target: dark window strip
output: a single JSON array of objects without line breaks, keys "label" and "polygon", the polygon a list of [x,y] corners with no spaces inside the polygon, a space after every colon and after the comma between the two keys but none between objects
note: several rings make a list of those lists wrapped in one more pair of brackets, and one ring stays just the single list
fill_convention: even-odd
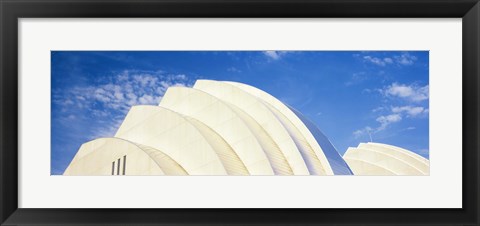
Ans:
[{"label": "dark window strip", "polygon": [[117,175],[120,175],[120,163],[121,159],[119,157],[118,161],[117,170]]},{"label": "dark window strip", "polygon": [[126,169],[126,155],[124,155],[123,160],[123,175],[125,175]]},{"label": "dark window strip", "polygon": [[114,175],[115,165],[115,161],[113,161],[112,164],[112,175]]}]

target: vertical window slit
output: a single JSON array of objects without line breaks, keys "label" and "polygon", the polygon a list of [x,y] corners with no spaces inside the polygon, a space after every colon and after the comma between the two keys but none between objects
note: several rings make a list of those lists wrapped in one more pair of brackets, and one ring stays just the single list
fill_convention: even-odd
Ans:
[{"label": "vertical window slit", "polygon": [[120,157],[118,160],[117,169],[117,175],[120,175],[120,159],[121,161]]},{"label": "vertical window slit", "polygon": [[125,175],[126,169],[126,155],[124,155],[123,158],[123,175]]},{"label": "vertical window slit", "polygon": [[112,175],[114,175],[115,165],[115,161],[113,161],[112,164]]}]

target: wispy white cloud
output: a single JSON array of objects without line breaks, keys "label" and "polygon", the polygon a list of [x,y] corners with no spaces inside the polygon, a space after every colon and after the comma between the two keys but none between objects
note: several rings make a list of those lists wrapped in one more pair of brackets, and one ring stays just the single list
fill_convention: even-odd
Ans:
[{"label": "wispy white cloud", "polygon": [[365,80],[366,78],[366,73],[364,72],[355,72],[357,73],[353,73],[350,79],[350,80],[345,83],[346,86],[349,86],[357,84]]},{"label": "wispy white cloud", "polygon": [[144,105],[152,105],[160,102],[161,97],[157,96],[153,96],[146,94],[144,94],[144,95],[138,98],[138,103]]},{"label": "wispy white cloud", "polygon": [[58,118],[59,122],[70,126],[75,125],[79,126],[86,121],[94,121],[101,126],[96,127],[86,136],[92,139],[113,136],[120,125],[129,109],[135,105],[158,105],[169,86],[193,86],[194,80],[183,74],[167,74],[161,71],[124,71],[121,73],[110,76],[104,76],[100,79],[87,85],[79,85],[65,89],[54,90],[52,94],[52,101],[61,109]]},{"label": "wispy white cloud", "polygon": [[392,107],[391,109],[393,113],[401,113],[405,114],[409,117],[414,117],[423,115],[427,113],[428,113],[428,109],[425,108],[420,106],[395,106],[397,107]]},{"label": "wispy white cloud", "polygon": [[367,126],[361,129],[355,130],[353,133],[354,137],[357,139],[363,136],[368,135],[371,140],[372,134],[374,134],[384,130],[391,124],[399,122],[402,120],[402,116],[399,114],[390,114],[388,115],[383,115],[376,118],[376,122],[380,123],[378,124],[381,124],[374,128]]},{"label": "wispy white cloud", "polygon": [[393,83],[393,84],[383,89],[382,90],[383,94],[390,97],[399,97],[409,101],[418,102],[426,100],[429,98],[429,85],[423,86],[418,86],[414,84],[412,85],[407,85],[403,84]]},{"label": "wispy white cloud", "polygon": [[391,115],[381,116],[376,119],[376,121],[380,123],[380,126],[374,130],[376,131],[376,132],[384,130],[389,125],[393,123],[394,123],[398,122],[402,120],[402,118],[400,114],[389,114]]},{"label": "wispy white cloud", "polygon": [[377,112],[382,111],[386,108],[383,107],[379,107],[372,109],[373,114],[374,113]]},{"label": "wispy white cloud", "polygon": [[264,51],[263,54],[267,57],[272,60],[278,60],[285,56],[285,55],[289,53],[289,51]]},{"label": "wispy white cloud", "polygon": [[135,71],[125,71],[113,77],[106,82],[100,83],[94,85],[80,86],[76,86],[66,90],[62,90],[61,96],[58,92],[54,97],[53,101],[66,109],[76,110],[73,107],[75,103],[77,108],[88,110],[94,115],[99,116],[107,116],[109,111],[116,111],[125,112],[129,110],[131,106],[140,104],[147,105],[158,105],[167,88],[173,86],[192,86],[193,82],[188,79],[186,75],[182,74],[165,74],[157,72],[143,72],[139,73]]},{"label": "wispy white cloud", "polygon": [[228,73],[229,72],[239,73],[243,72],[239,69],[235,67],[231,67],[227,68]]},{"label": "wispy white cloud", "polygon": [[[428,102],[424,101],[429,99],[429,85],[421,86],[414,84],[409,85],[394,83],[382,89],[378,89],[379,93],[381,93],[384,99],[385,104],[390,102],[399,103],[409,103],[406,105],[396,105],[388,107],[382,106],[371,109],[372,116],[376,115],[375,119],[375,123],[378,123],[377,126],[368,126],[362,129],[356,130],[353,133],[354,137],[356,138],[367,133],[367,131],[372,134],[385,130],[392,124],[401,122],[405,118],[421,118],[428,117],[429,110],[428,107]],[[412,130],[416,128],[410,128],[410,127],[404,130]]]},{"label": "wispy white cloud", "polygon": [[399,64],[404,65],[410,65],[414,64],[414,63],[417,59],[417,57],[412,55],[407,52],[405,53],[400,54],[402,55],[396,56],[394,57],[395,61]]},{"label": "wispy white cloud", "polygon": [[[378,116],[375,121],[380,124],[378,126],[373,128],[369,126],[362,129],[356,130],[353,133],[354,137],[358,138],[363,135],[368,134],[372,134],[377,133],[384,130],[388,128],[389,125],[400,122],[402,121],[404,117],[411,118],[417,117],[424,116],[428,115],[429,109],[421,106],[414,106],[408,105],[406,106],[394,106],[389,109],[384,107],[379,107],[372,109],[372,113],[378,114],[383,112],[383,115]],[[413,130],[417,128],[411,126],[402,130]]]},{"label": "wispy white cloud", "polygon": [[385,58],[381,58],[370,56],[366,55],[368,56],[363,56],[363,60],[370,63],[380,66],[386,66],[388,64],[392,64],[393,62],[393,60],[392,59],[387,57]]},{"label": "wispy white cloud", "polygon": [[387,64],[392,64],[393,62],[393,60],[391,58],[387,57],[385,58],[383,58],[383,62],[385,62]]},{"label": "wispy white cloud", "polygon": [[367,126],[363,128],[355,131],[354,130],[353,134],[355,138],[359,138],[365,135],[367,135],[371,136],[371,133],[374,132],[374,129],[370,128],[372,127]]},{"label": "wispy white cloud", "polygon": [[418,59],[417,57],[407,52],[405,52],[401,54],[388,57],[382,57],[367,55],[354,54],[354,57],[360,58],[365,62],[384,67],[384,66],[391,65],[406,66],[413,65]]},{"label": "wispy white cloud", "polygon": [[123,118],[120,118],[118,117],[113,120],[110,121],[101,127],[97,128],[93,131],[91,131],[91,133],[89,137],[89,139],[96,139],[101,138],[110,137],[114,136],[120,126],[123,121]]}]

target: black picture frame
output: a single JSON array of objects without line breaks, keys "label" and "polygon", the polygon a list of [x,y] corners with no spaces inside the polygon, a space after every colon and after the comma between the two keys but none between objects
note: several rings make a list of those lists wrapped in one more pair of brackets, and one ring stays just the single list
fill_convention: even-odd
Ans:
[{"label": "black picture frame", "polygon": [[[480,225],[479,210],[479,115],[480,5],[477,0],[284,0],[141,0],[98,1],[90,0],[0,0],[1,25],[0,98],[0,225],[214,225],[333,225]],[[234,17],[263,18],[269,17],[292,18],[331,17],[342,18],[462,18],[462,55],[463,59],[462,94],[463,172],[462,176],[463,188],[462,194],[463,208],[459,209],[32,209],[18,208],[18,95],[18,18],[75,18],[87,18],[158,17],[169,17],[230,18]]]}]

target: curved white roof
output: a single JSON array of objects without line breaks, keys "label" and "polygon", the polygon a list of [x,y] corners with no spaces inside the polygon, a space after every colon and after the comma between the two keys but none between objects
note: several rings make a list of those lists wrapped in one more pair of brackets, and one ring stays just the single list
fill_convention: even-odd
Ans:
[{"label": "curved white roof", "polygon": [[[82,145],[72,161],[65,171],[63,175],[125,175],[150,175],[163,175],[165,173],[159,165],[142,147],[126,140],[115,138],[100,138],[82,144]],[[125,167],[125,173],[123,170],[123,166],[127,163],[123,158],[128,155],[128,161],[135,159],[132,165],[128,164],[128,167]]]},{"label": "curved white roof", "polygon": [[221,161],[214,148],[200,131],[182,115],[171,110],[156,106],[134,106],[130,110],[122,124],[115,135],[117,137],[154,148],[162,151],[176,161],[186,170],[189,175],[228,175]]},{"label": "curved white roof", "polygon": [[221,136],[229,145],[239,158],[242,164],[244,164],[249,174],[258,175],[273,175],[274,172],[264,151],[264,148],[257,139],[254,132],[250,129],[241,116],[236,113],[228,104],[213,96],[200,90],[183,87],[172,87],[167,90],[159,106],[167,108],[200,121]]},{"label": "curved white roof", "polygon": [[131,108],[114,137],[97,139],[83,144],[67,169],[64,175],[336,175],[340,174],[377,175],[429,175],[429,161],[410,151],[390,145],[374,143],[362,143],[356,148],[349,148],[342,158],[328,138],[321,132],[315,124],[296,110],[267,93],[252,86],[234,82],[223,82],[208,80],[198,80],[193,88],[179,87],[169,87],[158,106],[135,106]]},{"label": "curved white roof", "polygon": [[348,148],[343,157],[348,164],[355,175],[429,175],[429,160],[426,159],[415,153],[399,147],[377,143],[368,142],[370,143],[361,143],[357,148]]},{"label": "curved white roof", "polygon": [[338,152],[330,142],[316,126],[307,119],[300,113],[264,91],[252,86],[236,82],[224,82],[230,84],[231,84],[262,100],[265,104],[277,117],[287,129],[291,136],[294,140],[312,174],[351,174],[350,170]]},{"label": "curved white roof", "polygon": [[294,174],[308,174],[308,170],[301,155],[292,138],[286,129],[265,104],[257,98],[237,87],[228,83],[209,80],[197,80],[193,88],[201,90],[210,94],[240,109],[252,118],[261,128],[265,132],[263,136],[265,137],[269,137],[275,142],[271,144],[277,146],[280,151],[273,153],[270,159],[271,163],[276,162],[278,163],[278,170],[287,169],[289,166]]}]

